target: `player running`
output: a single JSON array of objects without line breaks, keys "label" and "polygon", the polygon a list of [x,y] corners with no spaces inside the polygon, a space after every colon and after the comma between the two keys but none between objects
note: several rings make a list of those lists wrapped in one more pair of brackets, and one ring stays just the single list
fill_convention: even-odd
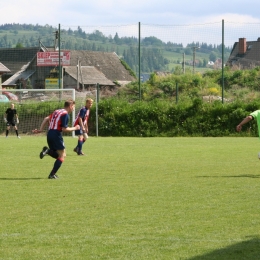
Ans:
[{"label": "player running", "polygon": [[75,152],[79,155],[84,155],[83,151],[82,153],[82,148],[84,143],[87,139],[88,137],[87,132],[88,134],[88,120],[90,113],[90,108],[91,108],[93,104],[93,100],[91,98],[87,98],[86,101],[86,105],[80,109],[77,115],[73,125],[76,126],[80,126],[80,129],[75,131],[75,134],[78,135],[78,141],[77,145],[74,149],[74,153]]},{"label": "player running", "polygon": [[49,127],[47,135],[47,141],[49,148],[45,146],[42,150],[40,154],[40,160],[47,154],[55,159],[54,165],[48,177],[50,179],[57,179],[58,177],[57,172],[61,166],[66,156],[65,147],[62,135],[62,132],[71,132],[80,129],[80,126],[78,125],[74,127],[68,127],[69,117],[69,113],[75,110],[75,101],[71,99],[65,101],[63,109],[59,109],[54,111],[50,116],[45,117],[41,125],[39,130],[33,130],[34,133],[39,133],[43,131],[45,125],[49,122]]}]

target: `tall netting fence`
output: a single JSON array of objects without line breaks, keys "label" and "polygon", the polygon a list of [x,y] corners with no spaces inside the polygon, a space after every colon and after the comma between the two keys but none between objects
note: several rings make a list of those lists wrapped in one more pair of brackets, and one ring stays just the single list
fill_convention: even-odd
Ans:
[{"label": "tall netting fence", "polygon": [[[156,71],[167,72],[171,73],[177,70],[183,73],[192,72],[203,72],[207,69],[222,69],[222,62],[227,63],[229,59],[232,50],[240,38],[244,38],[248,42],[247,47],[250,48],[250,41],[258,41],[260,24],[256,23],[236,22],[220,20],[219,22],[211,22],[203,24],[167,25],[146,24],[138,23],[130,25],[104,26],[95,27],[93,26],[79,26],[61,25],[62,31],[62,46],[67,49],[80,49],[105,52],[114,52],[129,65],[137,76],[143,81],[147,80],[152,72]],[[233,58],[233,65],[237,59],[237,64],[243,64],[243,60],[250,59],[252,64],[258,65],[257,60],[252,57],[240,57]],[[81,40],[75,41],[67,36],[74,35],[81,36]],[[222,44],[224,47],[222,51]]]},{"label": "tall netting fence", "polygon": [[[146,80],[150,73],[157,71],[162,71],[173,72],[176,66],[182,66],[183,62],[192,70],[194,62],[195,67],[207,67],[210,53],[216,51],[220,57],[222,40],[222,21],[217,23],[182,25],[151,25],[139,23],[131,25],[90,27],[91,26],[79,26],[75,27],[67,25],[60,25],[64,34],[62,40],[62,46],[67,49],[82,49],[94,51],[114,52],[129,65],[138,77],[140,72],[143,80]],[[81,35],[82,39],[79,41],[67,40],[68,34]],[[195,49],[196,53],[201,54],[194,61],[194,47],[200,47],[199,49]],[[226,53],[227,58],[229,53]]]},{"label": "tall netting fence", "polygon": [[179,69],[181,73],[193,72],[197,72],[208,67],[209,56],[211,52],[219,50],[222,42],[221,21],[218,23],[203,24],[177,25],[174,26],[170,25],[142,25],[142,38],[143,36],[142,50],[149,49],[153,49],[157,48],[156,43],[154,47],[149,40],[154,35],[164,43],[159,47],[160,52],[164,58],[162,63],[154,68],[149,68],[142,66],[142,71],[149,70],[151,71],[156,70],[165,70],[171,73]]},{"label": "tall netting fence", "polygon": [[235,69],[248,69],[253,68],[260,65],[260,23],[254,23],[238,22],[227,21],[225,24],[225,44],[233,47],[234,49],[233,54],[230,53],[229,61],[228,65],[233,67]]},{"label": "tall netting fence", "polygon": [[[54,110],[64,108],[65,101],[71,99],[76,100],[77,109],[84,104],[85,97],[83,95],[79,95],[75,96],[75,89],[62,89],[58,90],[52,89],[19,89],[13,90],[9,89],[8,91],[3,91],[3,94],[9,97],[10,101],[5,103],[6,102],[0,102],[0,112],[2,116],[0,118],[0,126],[1,134],[4,135],[7,125],[3,118],[7,118],[7,110],[13,104],[19,119],[18,122],[14,116],[14,122],[17,123],[18,128],[21,135],[28,135],[32,134],[32,129],[39,129],[42,122],[45,117],[50,115]],[[69,124],[72,124],[75,118],[75,111],[73,111],[70,116],[70,120]],[[10,135],[14,134],[14,130],[11,126],[11,130]],[[45,130],[47,131],[48,127],[46,125]]]},{"label": "tall netting fence", "polygon": [[[125,25],[97,26],[81,25],[77,26],[61,24],[56,27],[47,25],[43,26],[37,25],[8,24],[0,26],[0,61],[1,83],[0,98],[2,116],[13,99],[3,92],[10,92],[17,96],[16,105],[22,118],[19,127],[22,133],[27,134],[47,115],[55,109],[63,105],[60,99],[61,95],[59,90],[66,89],[75,89],[76,111],[85,104],[86,97],[91,97],[96,101],[96,97],[105,98],[117,94],[121,87],[132,81],[141,84],[148,80],[152,73],[170,74],[201,73],[201,75],[208,70],[220,70],[227,65],[239,70],[246,69],[252,69],[260,65],[260,23],[253,23],[219,20],[221,21],[202,24],[169,25],[147,24],[138,23]],[[37,53],[54,52],[59,60],[58,53],[62,53],[67,51],[71,53],[69,65],[65,66],[61,64],[39,66],[37,59]],[[1,115],[1,132],[4,136],[5,126]],[[58,90],[56,94],[42,91],[46,89]],[[39,93],[30,92],[30,90],[38,89]],[[29,95],[18,90],[28,90]],[[229,88],[227,80],[223,88]],[[63,97],[71,96],[70,91],[65,96],[64,92]],[[250,82],[256,86],[258,82]],[[125,69],[119,65],[123,65]]]},{"label": "tall netting fence", "polygon": [[[6,67],[2,73],[2,88],[11,89],[18,89],[73,88],[79,91],[94,91],[96,84],[100,84],[100,98],[115,95],[119,87],[132,80],[145,82],[153,72],[164,73],[203,73],[207,70],[222,69],[223,64],[235,65],[238,69],[258,66],[260,60],[258,46],[252,43],[259,41],[259,23],[234,22],[221,20],[204,24],[166,25],[136,23],[135,24],[100,26],[76,25],[78,26],[62,24],[55,27],[47,25],[43,26],[24,25],[14,24],[0,26],[0,62]],[[46,52],[51,51],[58,52],[59,47],[61,51],[71,51],[71,64],[67,66],[37,66],[36,56],[38,51]],[[121,68],[116,70],[115,57],[134,73],[133,77],[128,76]],[[238,51],[231,55],[233,49],[238,48],[240,39],[247,55],[243,55]],[[47,84],[47,79],[56,79],[61,76],[63,84]],[[85,56],[85,52],[91,52],[91,54]]]}]

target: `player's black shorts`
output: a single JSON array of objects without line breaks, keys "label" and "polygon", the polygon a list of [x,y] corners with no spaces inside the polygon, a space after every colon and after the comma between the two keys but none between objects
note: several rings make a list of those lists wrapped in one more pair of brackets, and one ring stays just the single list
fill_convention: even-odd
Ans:
[{"label": "player's black shorts", "polygon": [[6,126],[15,126],[15,121],[14,120],[12,121],[7,121]]},{"label": "player's black shorts", "polygon": [[75,130],[75,135],[83,135],[83,131],[80,127],[80,130]]}]

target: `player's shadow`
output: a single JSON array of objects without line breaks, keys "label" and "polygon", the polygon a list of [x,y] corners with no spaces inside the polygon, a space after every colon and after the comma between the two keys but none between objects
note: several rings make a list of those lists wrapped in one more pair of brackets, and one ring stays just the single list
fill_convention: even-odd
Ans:
[{"label": "player's shadow", "polygon": [[186,260],[213,260],[211,259],[218,260],[259,260],[260,258],[260,239],[258,238],[252,238],[249,240],[244,241],[225,247],[226,248],[217,249],[203,255],[199,255],[194,257],[189,258]]},{"label": "player's shadow", "polygon": [[199,178],[260,178],[260,175],[248,174],[245,174],[241,175],[232,175],[222,176],[224,175],[216,176],[196,176]]},{"label": "player's shadow", "polygon": [[2,179],[3,181],[8,180],[40,180],[45,178],[0,178],[0,182]]}]

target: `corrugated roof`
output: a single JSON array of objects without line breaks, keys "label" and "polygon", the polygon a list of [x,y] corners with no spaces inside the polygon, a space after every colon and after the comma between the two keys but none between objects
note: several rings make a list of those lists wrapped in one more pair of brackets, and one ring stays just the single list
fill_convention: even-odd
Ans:
[{"label": "corrugated roof", "polygon": [[81,74],[79,70],[79,78],[77,75],[78,75],[77,66],[64,66],[65,71],[73,78],[76,80],[77,80],[77,76],[78,78],[80,83],[82,84],[81,75],[82,72],[83,83],[87,85],[93,85],[98,83],[101,85],[110,85],[112,86],[116,84],[111,81],[112,80],[107,79],[105,75],[93,66],[80,66],[81,70]]}]

